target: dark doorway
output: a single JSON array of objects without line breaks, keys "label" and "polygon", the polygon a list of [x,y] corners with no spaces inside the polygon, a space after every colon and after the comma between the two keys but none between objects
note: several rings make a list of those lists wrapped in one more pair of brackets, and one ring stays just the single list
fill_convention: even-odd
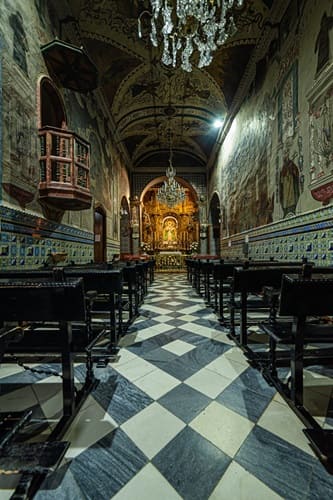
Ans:
[{"label": "dark doorway", "polygon": [[66,128],[66,117],[64,109],[62,100],[57,90],[51,81],[47,78],[43,78],[40,85],[40,92],[41,108],[40,123],[41,127],[47,126],[51,126],[57,128]]},{"label": "dark doorway", "polygon": [[95,209],[94,216],[94,262],[100,263],[106,261],[106,217],[104,209],[100,207]]},{"label": "dark doorway", "polygon": [[220,227],[221,229],[220,208],[220,202],[218,197],[216,193],[214,193],[210,205],[210,210],[209,208],[211,230],[210,233],[210,252],[216,255],[220,255],[220,238],[221,234]]}]

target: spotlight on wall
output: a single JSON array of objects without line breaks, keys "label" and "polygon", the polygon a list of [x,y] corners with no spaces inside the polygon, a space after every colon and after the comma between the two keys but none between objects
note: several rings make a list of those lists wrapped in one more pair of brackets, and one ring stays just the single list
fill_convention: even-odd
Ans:
[{"label": "spotlight on wall", "polygon": [[217,118],[213,123],[213,127],[216,128],[221,128],[223,124],[223,121],[221,119]]}]

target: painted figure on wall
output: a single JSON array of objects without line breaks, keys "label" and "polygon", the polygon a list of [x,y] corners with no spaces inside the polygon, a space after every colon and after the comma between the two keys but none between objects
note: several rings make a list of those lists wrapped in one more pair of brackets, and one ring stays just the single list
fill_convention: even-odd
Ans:
[{"label": "painted figure on wall", "polygon": [[324,67],[329,60],[329,47],[330,43],[329,38],[329,32],[333,25],[333,16],[328,17],[325,11],[322,17],[321,22],[320,30],[317,37],[315,47],[315,52],[318,52],[317,65],[317,70],[316,68],[317,73]]},{"label": "painted figure on wall", "polygon": [[299,176],[299,171],[296,165],[289,158],[285,158],[283,166],[281,171],[280,180],[280,198],[281,204],[283,209],[284,217],[289,214],[294,216],[295,212],[297,203],[300,195]]},{"label": "painted figure on wall", "polygon": [[28,50],[28,44],[26,35],[24,30],[22,17],[20,13],[16,11],[16,14],[12,14],[9,21],[11,26],[13,30],[13,57],[23,71],[28,74],[27,66],[26,53]]}]

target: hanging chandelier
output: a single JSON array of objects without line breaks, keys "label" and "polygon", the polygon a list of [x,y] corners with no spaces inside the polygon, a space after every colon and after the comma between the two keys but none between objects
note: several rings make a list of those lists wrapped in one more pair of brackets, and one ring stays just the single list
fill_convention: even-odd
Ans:
[{"label": "hanging chandelier", "polygon": [[171,208],[177,205],[185,200],[185,191],[183,187],[175,180],[176,172],[172,164],[172,153],[170,150],[169,165],[166,170],[166,175],[167,179],[159,189],[158,189],[156,197],[159,202],[168,206]]},{"label": "hanging chandelier", "polygon": [[142,38],[141,25],[141,17],[145,14],[151,15],[151,28],[150,39],[154,47],[158,47],[158,28],[160,24],[159,18],[162,18],[161,34],[163,39],[163,45],[162,62],[168,66],[176,67],[179,53],[180,55],[182,69],[189,72],[193,70],[190,59],[195,49],[199,52],[198,68],[209,66],[213,57],[213,52],[229,38],[236,30],[232,9],[242,7],[245,0],[150,0],[152,12],[145,11],[140,14],[138,21],[138,27],[139,37]]}]

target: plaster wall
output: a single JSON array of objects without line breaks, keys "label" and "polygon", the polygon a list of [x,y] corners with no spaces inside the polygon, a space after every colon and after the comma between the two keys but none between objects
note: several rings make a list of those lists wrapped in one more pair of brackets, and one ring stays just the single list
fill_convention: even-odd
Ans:
[{"label": "plaster wall", "polygon": [[[326,12],[330,18],[333,14],[332,2],[328,0],[301,1],[301,9],[297,13],[297,2],[292,2],[290,10],[282,21],[280,32],[276,31],[276,43],[268,48],[265,58],[266,71],[256,76],[247,96],[235,117],[219,151],[209,183],[210,198],[216,191],[221,201],[221,211],[222,255],[227,256],[243,256],[244,252],[253,258],[270,257],[290,259],[308,256],[322,263],[331,263],[331,252],[332,228],[329,220],[331,216],[331,200],[327,200],[325,206],[313,197],[310,188],[312,182],[315,144],[311,144],[309,92],[315,87],[325,71],[333,64],[333,29],[328,30],[329,58],[324,68],[318,72],[318,38],[321,28],[322,15]],[[333,120],[333,110],[331,107],[329,119],[332,142]],[[315,225],[325,221],[325,231]],[[277,228],[289,231],[282,235]],[[328,162],[332,166],[332,154]],[[245,240],[250,243],[244,246]]]},{"label": "plaster wall", "polygon": [[38,200],[39,160],[38,122],[39,116],[38,82],[42,76],[50,76],[39,48],[59,35],[55,30],[59,20],[50,17],[47,0],[4,0],[0,5],[0,133],[1,137],[0,168],[1,189],[0,193],[1,241],[0,261],[1,267],[38,266],[42,264],[48,251],[67,252],[69,261],[86,262],[93,258],[93,226],[95,206],[103,206],[106,214],[107,257],[119,252],[120,233],[119,228],[119,210],[121,197],[129,192],[128,178],[121,173],[124,164],[118,151],[114,146],[106,108],[98,90],[85,95],[65,89],[55,82],[63,101],[67,119],[67,128],[91,143],[91,160],[90,167],[91,189],[93,199],[91,208],[79,211],[45,211]]}]

